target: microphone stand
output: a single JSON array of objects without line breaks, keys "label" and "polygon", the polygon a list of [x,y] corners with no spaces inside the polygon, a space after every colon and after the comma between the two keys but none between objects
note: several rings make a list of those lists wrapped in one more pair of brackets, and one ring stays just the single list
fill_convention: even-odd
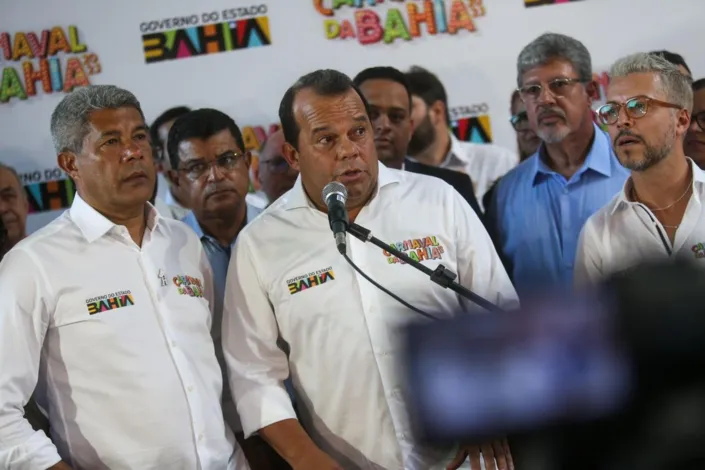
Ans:
[{"label": "microphone stand", "polygon": [[496,305],[471,291],[454,280],[458,276],[440,263],[434,271],[404,253],[378,239],[371,234],[371,231],[355,223],[350,223],[347,228],[348,232],[363,242],[369,242],[384,250],[389,252],[411,266],[417,269],[430,277],[430,280],[445,288],[451,289],[459,295],[471,301],[477,305],[493,312],[501,313],[505,311]]}]

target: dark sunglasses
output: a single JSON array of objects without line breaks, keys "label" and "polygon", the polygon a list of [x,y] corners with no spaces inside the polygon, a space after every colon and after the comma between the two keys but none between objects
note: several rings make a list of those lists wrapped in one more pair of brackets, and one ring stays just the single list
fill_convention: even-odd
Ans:
[{"label": "dark sunglasses", "polygon": [[681,109],[681,106],[674,104],[654,99],[647,96],[636,96],[623,103],[609,102],[597,109],[597,114],[600,122],[605,125],[615,125],[619,119],[619,114],[622,107],[624,107],[627,116],[633,119],[638,119],[644,117],[647,113],[650,106],[657,106],[677,109]]}]

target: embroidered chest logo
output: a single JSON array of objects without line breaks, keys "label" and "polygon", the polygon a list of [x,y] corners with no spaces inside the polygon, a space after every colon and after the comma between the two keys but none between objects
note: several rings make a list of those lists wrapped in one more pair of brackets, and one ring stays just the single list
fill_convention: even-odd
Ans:
[{"label": "embroidered chest logo", "polygon": [[[427,237],[415,239],[410,239],[395,243],[391,243],[390,246],[405,253],[413,260],[421,262],[429,260],[441,259],[445,251],[444,247],[439,242],[437,236],[427,236]],[[383,253],[389,264],[400,263],[405,265],[405,262],[385,250]]]},{"label": "embroidered chest logo", "polygon": [[297,276],[286,281],[290,294],[293,295],[307,289],[315,287],[330,281],[336,280],[332,266],[303,275]]},{"label": "embroidered chest logo", "polygon": [[134,301],[133,296],[130,290],[120,291],[100,296],[87,299],[86,303],[89,315],[92,315],[97,313],[134,305]]},{"label": "embroidered chest logo", "polygon": [[692,250],[694,253],[696,259],[700,259],[705,258],[705,243],[700,242],[692,246]]},{"label": "embroidered chest logo", "polygon": [[173,282],[177,287],[178,293],[181,295],[187,295],[193,297],[203,297],[203,284],[201,280],[192,276],[184,275],[173,276]]}]

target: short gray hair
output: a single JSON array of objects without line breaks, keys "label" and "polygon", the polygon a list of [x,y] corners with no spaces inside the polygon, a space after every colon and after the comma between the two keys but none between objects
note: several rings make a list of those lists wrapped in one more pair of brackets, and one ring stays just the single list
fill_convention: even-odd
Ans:
[{"label": "short gray hair", "polygon": [[553,33],[545,33],[527,45],[520,53],[517,60],[518,75],[517,80],[518,86],[522,87],[522,77],[527,71],[555,60],[563,60],[569,62],[578,74],[580,81],[588,82],[592,80],[592,66],[590,53],[580,41],[565,35]]},{"label": "short gray hair", "polygon": [[631,74],[640,73],[652,73],[658,75],[661,90],[666,96],[668,101],[690,111],[693,109],[693,100],[692,79],[681,72],[678,66],[670,62],[661,56],[648,53],[637,53],[629,55],[618,60],[611,66],[609,74],[610,80],[620,77],[625,77]]},{"label": "short gray hair", "polygon": [[105,109],[117,109],[122,107],[131,106],[137,109],[144,118],[140,104],[136,97],[130,92],[113,85],[90,85],[85,87],[78,88],[65,96],[52,113],[50,129],[55,149],[57,153],[68,151],[79,154],[82,150],[83,140],[90,131],[89,124],[90,114],[95,111]]}]

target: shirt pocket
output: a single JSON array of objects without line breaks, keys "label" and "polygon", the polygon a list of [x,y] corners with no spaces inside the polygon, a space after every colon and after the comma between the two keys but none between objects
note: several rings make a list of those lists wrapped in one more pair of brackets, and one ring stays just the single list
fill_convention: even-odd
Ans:
[{"label": "shirt pocket", "polygon": [[122,323],[128,321],[131,314],[135,313],[137,301],[134,292],[128,289],[116,290],[68,289],[59,295],[53,319],[53,327],[58,328],[66,328],[70,326],[87,322],[98,324]]}]

